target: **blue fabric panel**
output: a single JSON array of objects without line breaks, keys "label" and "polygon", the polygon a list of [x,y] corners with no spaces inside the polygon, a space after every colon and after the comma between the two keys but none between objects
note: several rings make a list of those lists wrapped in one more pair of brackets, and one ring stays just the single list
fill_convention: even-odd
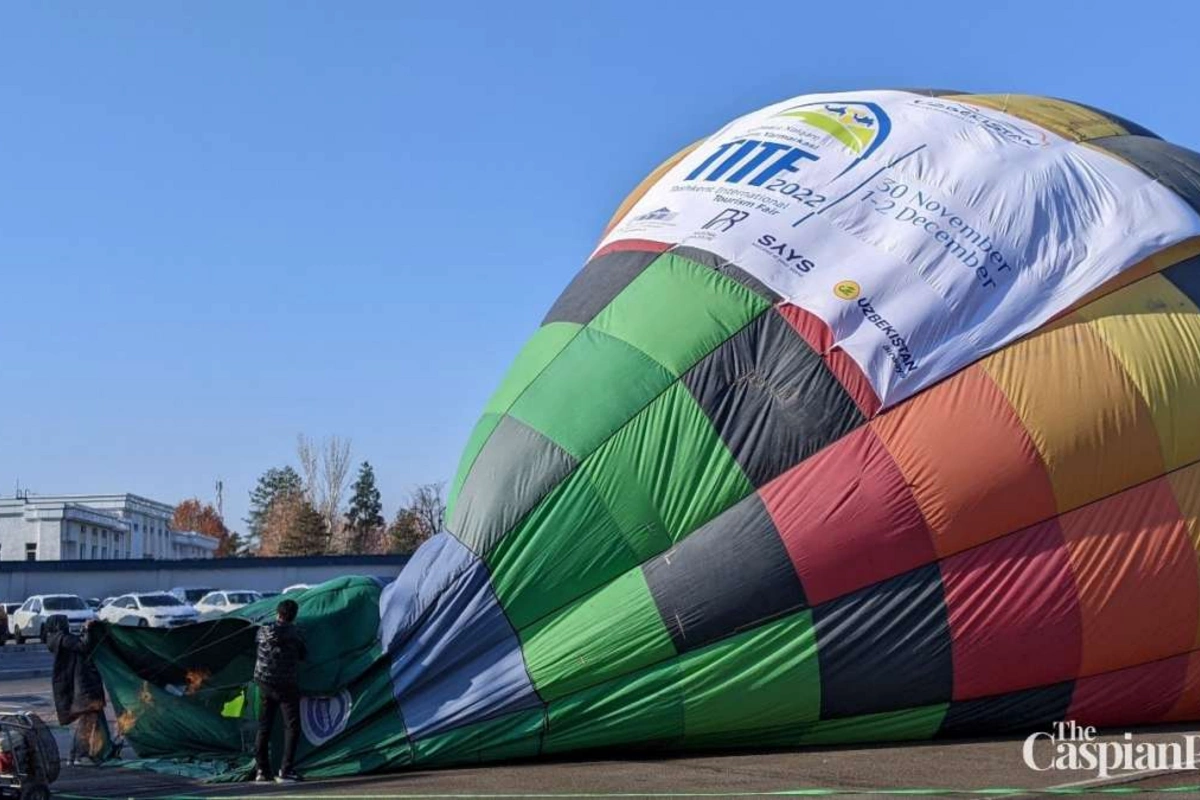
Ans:
[{"label": "blue fabric panel", "polygon": [[486,566],[454,537],[443,532],[421,546],[395,581],[383,591],[380,601],[380,644],[391,659],[390,673],[394,692],[410,738],[417,739],[513,711],[542,706],[529,678],[518,639],[492,591]]}]

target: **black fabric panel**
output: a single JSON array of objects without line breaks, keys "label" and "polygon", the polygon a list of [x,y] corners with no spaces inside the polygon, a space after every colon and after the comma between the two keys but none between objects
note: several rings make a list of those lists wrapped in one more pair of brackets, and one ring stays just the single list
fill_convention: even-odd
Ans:
[{"label": "black fabric panel", "polygon": [[1200,256],[1194,256],[1162,270],[1161,274],[1198,306],[1200,306]]},{"label": "black fabric panel", "polygon": [[1137,166],[1160,183],[1174,191],[1195,210],[1200,214],[1200,154],[1160,139],[1134,135],[1105,137],[1091,140],[1091,144],[1109,151]]},{"label": "black fabric panel", "polygon": [[939,569],[936,562],[813,608],[821,681],[822,718],[860,715],[945,702],[951,699],[953,671],[951,656],[951,639]]},{"label": "black fabric panel", "polygon": [[462,487],[448,529],[481,558],[556,485],[575,468],[576,462],[572,456],[545,436],[516,419],[506,415],[501,420],[478,455]]},{"label": "black fabric panel", "polygon": [[1048,686],[970,700],[951,703],[944,718],[938,735],[945,737],[960,737],[976,735],[1005,735],[1045,728],[1051,724],[1065,719],[1074,689],[1074,681],[1067,681]]},{"label": "black fabric panel", "polygon": [[852,399],[823,360],[775,309],[770,309],[720,346],[683,376],[683,380],[753,484],[758,487],[863,424],[864,418]]},{"label": "black fabric panel", "polygon": [[681,246],[671,249],[671,253],[708,267],[742,284],[773,304],[777,303],[784,298],[771,289],[755,277],[732,262],[710,251],[688,246]]},{"label": "black fabric panel", "polygon": [[655,252],[634,251],[616,251],[595,257],[587,263],[557,299],[541,324],[559,321],[587,324],[662,253]]},{"label": "black fabric panel", "polygon": [[1130,135],[1142,136],[1152,138],[1161,138],[1157,134],[1141,125],[1126,118],[1099,108],[1072,100],[1063,100],[1091,111],[1126,129]]},{"label": "black fabric panel", "polygon": [[805,595],[785,548],[760,497],[755,492],[697,530],[672,549],[642,566],[651,594],[680,654],[774,618],[806,607]]}]

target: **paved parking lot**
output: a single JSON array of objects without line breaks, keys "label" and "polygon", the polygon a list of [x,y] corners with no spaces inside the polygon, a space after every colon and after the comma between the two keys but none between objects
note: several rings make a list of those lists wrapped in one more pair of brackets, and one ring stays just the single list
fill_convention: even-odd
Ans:
[{"label": "paved parking lot", "polygon": [[[1113,791],[1119,792],[1168,790],[1173,796],[1200,796],[1200,791],[1184,792],[1187,786],[1200,786],[1200,773],[1134,774],[1099,782],[1085,772],[1037,773],[1022,764],[1020,738],[897,745],[829,748],[776,752],[688,755],[649,759],[630,757],[509,764],[361,777],[290,785],[210,784],[137,770],[87,767],[66,768],[54,787],[56,795],[64,798],[123,797],[133,798],[270,796],[278,800],[302,797],[376,798],[427,797],[740,797],[819,794],[843,797],[870,797],[903,790],[909,796],[952,796],[956,792],[991,790],[991,796],[1033,796],[1043,791],[1095,795]],[[32,709],[53,720],[47,678],[0,681],[0,709]],[[1187,727],[1138,732],[1138,738],[1152,741],[1177,741]],[[67,747],[67,731],[59,730],[60,745]]]}]

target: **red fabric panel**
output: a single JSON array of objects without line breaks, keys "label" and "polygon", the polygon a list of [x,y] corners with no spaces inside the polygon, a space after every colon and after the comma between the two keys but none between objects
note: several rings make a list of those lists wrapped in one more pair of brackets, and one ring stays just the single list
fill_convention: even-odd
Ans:
[{"label": "red fabric panel", "polygon": [[1113,726],[1159,722],[1169,713],[1183,689],[1187,670],[1188,654],[1174,657],[1116,671],[1079,679],[1066,718],[1086,725]]},{"label": "red fabric panel", "polygon": [[1171,710],[1163,717],[1163,721],[1189,721],[1200,720],[1200,651],[1193,651],[1187,655],[1187,669],[1182,688]]},{"label": "red fabric panel", "polygon": [[953,700],[961,700],[1043,686],[1076,677],[1080,661],[1082,633],[1080,611],[1069,558],[1057,520],[1050,520],[943,560],[941,566],[951,629],[954,672]]},{"label": "red fabric panel", "polygon": [[1082,675],[1098,674],[1183,653],[1193,650],[1200,606],[1196,556],[1168,481],[1159,478],[1059,517],[1078,588],[1083,627]]},{"label": "red fabric panel", "polygon": [[879,411],[881,403],[865,374],[856,362],[841,348],[833,346],[832,334],[827,324],[818,317],[795,305],[783,302],[776,308],[780,313],[817,353],[821,355],[829,369],[846,390],[866,419],[872,419]]},{"label": "red fabric panel", "polygon": [[589,260],[609,253],[623,251],[663,252],[674,245],[641,239],[627,239],[614,241],[593,253]]},{"label": "red fabric panel", "polygon": [[936,560],[927,527],[897,466],[876,435],[863,426],[763,487],[760,494],[783,540],[810,604],[814,605]]}]

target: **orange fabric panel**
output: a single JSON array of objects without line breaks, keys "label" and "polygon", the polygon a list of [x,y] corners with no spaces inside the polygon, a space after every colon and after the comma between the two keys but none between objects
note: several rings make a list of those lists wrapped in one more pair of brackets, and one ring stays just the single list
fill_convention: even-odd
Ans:
[{"label": "orange fabric panel", "polygon": [[1054,492],[1039,452],[1006,397],[983,370],[973,365],[942,383],[877,417],[871,424],[896,461],[932,531],[935,549],[939,559],[1056,515],[1057,510]]},{"label": "orange fabric panel", "polygon": [[1192,257],[1200,254],[1200,237],[1191,237],[1164,249],[1133,265],[1091,292],[1072,305],[1067,311],[1067,314],[1085,306],[1123,287],[1127,286],[1148,276],[1159,273],[1168,267]]},{"label": "orange fabric panel", "polygon": [[1080,675],[1091,675],[1153,661],[1189,651],[1194,645],[1200,609],[1200,588],[1196,557],[1167,479],[1157,479],[1064,515],[1059,518],[1075,578],[1083,627],[1083,647]]},{"label": "orange fabric panel", "polygon": [[1007,397],[1046,464],[1060,511],[1067,511],[1164,473],[1156,428],[1150,413],[1136,386],[1097,332],[1076,314],[1051,330],[1043,331],[989,356],[980,363]]},{"label": "orange fabric panel", "polygon": [[[1169,473],[1167,479],[1187,528],[1189,537],[1200,564],[1200,463]],[[1200,648],[1200,628],[1198,626],[1195,645]],[[1200,704],[1200,691],[1196,700]]]},{"label": "orange fabric panel", "polygon": [[1087,320],[1105,342],[1138,389],[1155,423],[1166,470],[1174,469],[1200,459],[1200,425],[1196,424],[1195,410],[1200,406],[1200,311],[1191,300],[1163,275],[1153,275],[1079,310],[1078,316]]}]

